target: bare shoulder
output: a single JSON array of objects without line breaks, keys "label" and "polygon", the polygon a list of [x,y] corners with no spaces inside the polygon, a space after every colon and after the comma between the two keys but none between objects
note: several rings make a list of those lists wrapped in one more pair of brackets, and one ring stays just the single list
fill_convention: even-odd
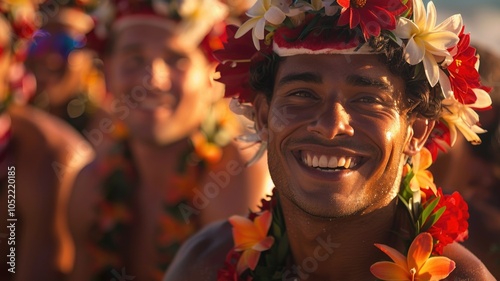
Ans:
[{"label": "bare shoulder", "polygon": [[85,166],[78,174],[73,185],[69,199],[68,210],[68,216],[70,229],[73,234],[79,233],[81,235],[86,235],[87,228],[95,218],[95,214],[94,210],[99,198],[99,193],[100,179],[98,171],[98,163],[96,159]]},{"label": "bare shoulder", "polygon": [[227,254],[233,246],[231,226],[227,221],[219,221],[211,224],[206,227],[186,241],[178,252],[174,261],[170,266],[163,281],[209,281],[216,280],[217,276],[217,271],[222,268]]},{"label": "bare shoulder", "polygon": [[456,265],[456,269],[452,272],[448,278],[448,280],[459,281],[485,281],[496,280],[488,270],[486,267],[476,256],[463,246],[458,243],[454,243],[449,245],[444,248],[444,255],[455,261]]}]

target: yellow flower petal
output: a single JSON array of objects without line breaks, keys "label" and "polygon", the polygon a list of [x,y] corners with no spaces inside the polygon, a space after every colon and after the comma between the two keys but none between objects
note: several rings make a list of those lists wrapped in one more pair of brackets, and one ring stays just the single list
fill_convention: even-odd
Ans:
[{"label": "yellow flower petal", "polygon": [[382,261],[383,262],[378,262],[374,264],[370,268],[370,270],[373,275],[379,279],[384,280],[412,280],[408,270],[392,262]]},{"label": "yellow flower petal", "polygon": [[406,270],[408,270],[407,267],[407,258],[395,249],[386,245],[380,244],[375,244],[375,246],[390,257],[397,265]]},{"label": "yellow flower petal", "polygon": [[419,279],[424,280],[441,280],[447,277],[455,268],[455,262],[446,257],[442,256],[438,256],[436,257],[432,257],[428,259],[424,265],[420,270],[418,274]]},{"label": "yellow flower petal", "polygon": [[267,236],[267,233],[270,227],[270,225],[272,221],[272,213],[269,211],[264,211],[262,214],[255,218],[254,223],[260,236],[263,237]]},{"label": "yellow flower petal", "polygon": [[418,273],[420,269],[425,263],[430,256],[432,252],[433,244],[432,235],[426,232],[423,232],[418,235],[409,247],[407,259],[408,268],[411,269],[415,268]]}]

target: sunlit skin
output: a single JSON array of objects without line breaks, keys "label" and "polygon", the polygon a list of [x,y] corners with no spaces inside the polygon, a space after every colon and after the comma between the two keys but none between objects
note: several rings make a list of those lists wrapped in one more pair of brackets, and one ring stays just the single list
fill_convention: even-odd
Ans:
[{"label": "sunlit skin", "polygon": [[145,141],[154,144],[161,145],[173,143],[187,137],[197,129],[213,97],[213,90],[207,72],[211,66],[200,49],[193,50],[175,40],[176,36],[171,34],[167,29],[157,26],[139,23],[127,28],[126,32],[119,32],[109,62],[110,68],[108,74],[111,90],[115,97],[111,110],[120,118],[124,119],[132,134],[141,138]]},{"label": "sunlit skin", "polygon": [[[387,205],[396,195],[399,188],[402,162],[405,158],[404,151],[409,139],[409,124],[405,112],[401,112],[398,101],[403,93],[404,85],[402,79],[392,74],[376,55],[355,56],[349,57],[338,55],[301,55],[286,58],[281,64],[276,76],[274,93],[269,106],[259,106],[259,115],[271,121],[262,125],[269,134],[269,164],[272,177],[282,194],[307,213],[322,217],[341,217],[359,213],[366,213]],[[308,154],[322,156],[352,157],[351,168],[338,170],[321,170],[307,166],[302,159]],[[285,120],[275,117],[276,113],[289,117]]]}]

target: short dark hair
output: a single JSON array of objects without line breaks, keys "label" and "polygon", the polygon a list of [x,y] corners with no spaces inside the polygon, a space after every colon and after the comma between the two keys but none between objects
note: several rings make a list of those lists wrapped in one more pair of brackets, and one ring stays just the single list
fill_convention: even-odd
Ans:
[{"label": "short dark hair", "polygon": [[[381,61],[388,65],[391,72],[396,75],[400,76],[405,82],[405,86],[406,100],[403,101],[403,109],[409,109],[409,112],[413,112],[417,113],[423,117],[431,119],[438,119],[442,109],[441,102],[443,98],[439,84],[433,87],[431,87],[425,76],[422,65],[409,65],[404,59],[403,52],[403,48],[387,37],[380,36],[375,38],[371,38],[368,43],[377,53],[382,52],[380,56]],[[254,63],[250,69],[250,85],[255,92],[264,94],[271,101],[276,74],[280,63],[285,59],[273,52],[272,54],[259,54],[260,58]]]}]

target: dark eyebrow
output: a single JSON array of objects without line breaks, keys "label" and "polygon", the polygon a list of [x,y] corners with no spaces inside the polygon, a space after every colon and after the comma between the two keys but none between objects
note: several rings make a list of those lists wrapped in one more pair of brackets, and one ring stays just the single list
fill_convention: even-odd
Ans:
[{"label": "dark eyebrow", "polygon": [[318,83],[316,84],[322,83],[322,78],[320,74],[315,72],[302,72],[300,73],[292,73],[287,75],[280,79],[279,83],[278,81],[278,86],[283,86],[289,83],[299,81],[305,82]]},{"label": "dark eyebrow", "polygon": [[350,84],[354,86],[369,87],[374,87],[380,89],[380,90],[391,91],[393,90],[393,86],[389,83],[381,79],[377,79],[364,76],[356,75],[349,75],[346,80]]}]

